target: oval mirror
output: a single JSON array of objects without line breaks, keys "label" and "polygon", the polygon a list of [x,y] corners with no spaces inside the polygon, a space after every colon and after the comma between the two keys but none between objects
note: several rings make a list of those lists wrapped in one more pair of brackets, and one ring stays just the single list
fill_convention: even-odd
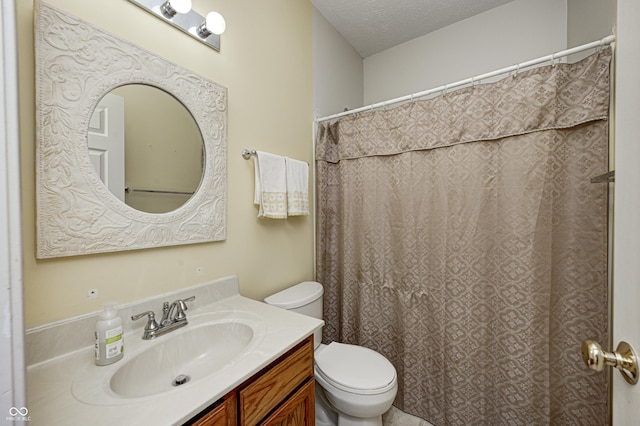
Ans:
[{"label": "oval mirror", "polygon": [[189,200],[200,184],[203,175],[204,153],[203,139],[195,119],[184,105],[173,96],[162,89],[142,84],[127,84],[114,89],[101,99],[91,118],[88,133],[89,157],[99,177],[113,195],[132,208],[149,213],[166,213],[177,209]]}]

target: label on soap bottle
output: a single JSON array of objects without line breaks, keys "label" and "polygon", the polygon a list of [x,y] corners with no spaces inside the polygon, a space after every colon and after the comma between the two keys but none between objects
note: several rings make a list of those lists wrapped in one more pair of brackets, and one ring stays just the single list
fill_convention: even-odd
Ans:
[{"label": "label on soap bottle", "polygon": [[99,354],[99,338],[97,330],[95,333],[94,331],[95,340],[94,338],[95,344],[95,358],[97,362],[100,359]]},{"label": "label on soap bottle", "polygon": [[123,349],[122,332],[122,326],[105,331],[105,350],[107,359],[113,358],[118,356],[122,353]]}]

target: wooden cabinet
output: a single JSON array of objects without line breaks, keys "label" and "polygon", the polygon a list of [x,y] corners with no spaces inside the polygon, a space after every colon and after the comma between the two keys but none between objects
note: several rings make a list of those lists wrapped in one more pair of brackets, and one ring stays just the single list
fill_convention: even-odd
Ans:
[{"label": "wooden cabinet", "polygon": [[310,378],[313,378],[313,345],[306,340],[304,344],[296,348],[288,353],[256,378],[240,390],[238,399],[240,410],[240,425],[255,425],[284,401],[298,388]]},{"label": "wooden cabinet", "polygon": [[217,403],[186,424],[204,426],[253,426],[257,425],[272,426],[311,426],[315,424],[314,395],[314,386],[313,335],[309,337],[271,364],[252,377]]},{"label": "wooden cabinet", "polygon": [[309,381],[292,396],[288,399],[263,422],[261,424],[265,426],[295,426],[306,425],[310,426],[315,424],[315,410],[314,387],[314,380]]},{"label": "wooden cabinet", "polygon": [[236,393],[232,392],[225,397],[220,403],[211,407],[193,421],[194,422],[187,423],[194,426],[233,426],[237,425],[237,402]]}]

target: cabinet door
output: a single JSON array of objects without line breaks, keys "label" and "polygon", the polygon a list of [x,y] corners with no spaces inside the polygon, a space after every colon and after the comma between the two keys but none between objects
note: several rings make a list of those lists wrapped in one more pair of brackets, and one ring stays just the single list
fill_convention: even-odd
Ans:
[{"label": "cabinet door", "polygon": [[237,426],[237,401],[235,392],[227,397],[227,399],[220,405],[216,407],[193,423],[193,426]]},{"label": "cabinet door", "polygon": [[286,401],[270,416],[261,424],[265,426],[312,426],[315,424],[314,387],[314,379],[308,381],[308,382]]},{"label": "cabinet door", "polygon": [[240,426],[253,426],[257,424],[283,401],[302,384],[313,376],[313,342],[310,337],[303,345],[296,349],[247,386],[239,391],[239,402]]}]

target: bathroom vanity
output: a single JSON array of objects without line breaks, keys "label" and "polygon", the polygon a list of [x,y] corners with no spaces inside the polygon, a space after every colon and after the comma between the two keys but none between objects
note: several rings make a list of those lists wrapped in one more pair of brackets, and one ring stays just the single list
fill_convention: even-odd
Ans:
[{"label": "bathroom vanity", "polygon": [[[237,277],[232,276],[133,304],[119,307],[118,312],[125,323],[125,357],[115,364],[99,367],[94,364],[92,337],[96,314],[28,330],[27,335],[28,370],[27,375],[29,416],[31,425],[147,425],[192,425],[312,425],[314,416],[313,332],[323,325],[322,321],[283,310],[239,295]],[[193,296],[197,296],[187,309],[188,325],[152,340],[142,340],[144,323],[130,321],[130,315],[148,310],[158,312],[164,302]],[[190,376],[186,383],[175,386],[177,373]]]},{"label": "bathroom vanity", "polygon": [[312,335],[236,389],[225,396],[186,424],[203,426],[222,425],[281,425],[310,426],[314,425],[313,337]]}]

